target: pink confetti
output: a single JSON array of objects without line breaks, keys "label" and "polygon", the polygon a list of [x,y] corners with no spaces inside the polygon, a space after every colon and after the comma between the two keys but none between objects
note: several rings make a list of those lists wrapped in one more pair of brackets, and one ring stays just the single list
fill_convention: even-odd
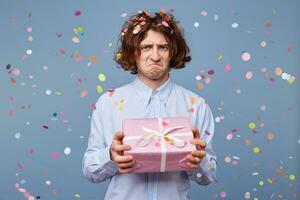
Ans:
[{"label": "pink confetti", "polygon": [[17,163],[18,168],[22,170],[24,169],[24,165],[20,163]]},{"label": "pink confetti", "polygon": [[92,104],[91,106],[93,110],[96,110],[96,104]]},{"label": "pink confetti", "polygon": [[168,124],[165,120],[164,122],[163,120],[162,125],[164,127],[168,126]]},{"label": "pink confetti", "polygon": [[30,155],[33,155],[34,154],[34,150],[32,149],[30,149],[29,152]]},{"label": "pink confetti", "polygon": [[231,69],[231,64],[227,64],[224,69],[224,73],[226,73],[230,71]]},{"label": "pink confetti", "polygon": [[53,155],[52,155],[55,160],[57,160],[59,157],[59,152],[54,152]]},{"label": "pink confetti", "polygon": [[14,114],[14,111],[12,110],[10,110],[9,114],[10,118],[13,118]]}]

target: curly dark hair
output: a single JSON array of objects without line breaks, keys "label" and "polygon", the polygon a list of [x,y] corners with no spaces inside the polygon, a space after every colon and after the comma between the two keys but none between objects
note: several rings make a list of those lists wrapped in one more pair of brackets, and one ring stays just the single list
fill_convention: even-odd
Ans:
[{"label": "curly dark hair", "polygon": [[125,23],[122,28],[119,40],[119,46],[118,50],[115,54],[114,60],[125,70],[129,70],[133,74],[137,74],[136,57],[136,49],[139,56],[140,50],[139,45],[145,38],[149,30],[157,31],[163,34],[167,41],[170,46],[170,68],[179,69],[185,67],[185,63],[191,61],[190,51],[183,36],[183,32],[178,25],[179,23],[172,14],[167,13],[160,11],[153,14],[148,11],[141,11],[131,17]]}]

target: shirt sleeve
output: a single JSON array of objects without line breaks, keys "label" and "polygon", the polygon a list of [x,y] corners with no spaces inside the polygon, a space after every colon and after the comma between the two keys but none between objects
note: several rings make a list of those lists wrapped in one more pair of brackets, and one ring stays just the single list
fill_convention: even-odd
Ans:
[{"label": "shirt sleeve", "polygon": [[[88,146],[85,152],[83,159],[82,166],[84,175],[88,178],[91,182],[96,183],[107,180],[117,173],[117,167],[115,163],[110,159],[110,146],[105,139],[104,134],[105,134],[103,124],[105,123],[103,120],[103,113],[106,113],[103,109],[103,96],[101,96],[96,104],[96,110],[94,110],[92,115],[90,127],[90,133],[88,141]],[[107,134],[108,132],[113,130],[106,130]]]},{"label": "shirt sleeve", "polygon": [[203,102],[198,109],[196,115],[196,126],[198,129],[200,133],[200,138],[206,142],[206,146],[205,151],[206,151],[206,155],[201,162],[199,168],[195,170],[187,172],[188,175],[190,179],[196,182],[201,185],[207,185],[213,182],[216,182],[216,166],[217,168],[216,156],[214,152],[212,147],[212,143],[214,132],[214,119],[210,108],[207,103]]}]

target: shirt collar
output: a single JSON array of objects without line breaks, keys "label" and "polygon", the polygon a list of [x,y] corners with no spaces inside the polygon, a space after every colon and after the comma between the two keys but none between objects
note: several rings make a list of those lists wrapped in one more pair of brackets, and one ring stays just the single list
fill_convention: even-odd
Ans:
[{"label": "shirt collar", "polygon": [[146,108],[150,102],[152,95],[157,94],[157,95],[160,99],[164,106],[165,105],[171,92],[173,83],[172,82],[170,76],[169,77],[167,81],[165,83],[155,90],[153,90],[142,82],[137,76],[133,82],[134,89],[135,89],[138,95],[138,96]]}]

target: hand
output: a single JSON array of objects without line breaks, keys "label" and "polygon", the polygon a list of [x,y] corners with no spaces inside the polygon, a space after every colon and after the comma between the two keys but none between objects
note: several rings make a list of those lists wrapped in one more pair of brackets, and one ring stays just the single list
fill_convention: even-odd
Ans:
[{"label": "hand", "polygon": [[188,162],[187,160],[187,165],[191,168],[195,169],[199,167],[200,163],[205,156],[206,152],[205,153],[205,148],[206,144],[205,141],[204,141],[200,139],[200,135],[198,129],[194,128],[192,128],[193,136],[194,134],[194,139],[191,140],[191,144],[195,144],[196,146],[196,150],[192,151],[189,155],[187,155]]},{"label": "hand", "polygon": [[121,173],[128,173],[132,171],[133,170],[134,160],[133,156],[132,155],[124,156],[124,151],[129,150],[132,148],[128,145],[123,144],[122,141],[124,137],[124,133],[122,132],[117,132],[114,137],[110,148],[110,154],[111,160],[115,162],[116,163],[118,167],[118,171]]}]

